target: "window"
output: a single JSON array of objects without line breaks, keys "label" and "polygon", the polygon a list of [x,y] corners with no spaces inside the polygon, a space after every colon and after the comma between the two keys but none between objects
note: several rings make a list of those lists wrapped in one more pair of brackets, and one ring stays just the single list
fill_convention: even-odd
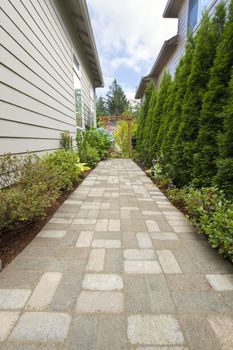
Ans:
[{"label": "window", "polygon": [[95,120],[95,104],[94,91],[92,87],[90,87],[90,96],[91,112],[91,124],[94,128]]},{"label": "window", "polygon": [[199,0],[198,9],[198,23],[201,20],[203,13],[206,9],[208,9],[209,6],[212,1],[213,0]]},{"label": "window", "polygon": [[198,0],[190,0],[189,3],[188,21],[188,29],[190,30],[194,30],[192,29],[196,26],[198,19]]},{"label": "window", "polygon": [[73,63],[74,81],[74,86],[75,104],[76,123],[77,126],[81,128],[83,127],[82,118],[82,102],[81,85],[81,81],[79,67],[80,69],[79,63],[76,57],[74,55],[73,57]]}]

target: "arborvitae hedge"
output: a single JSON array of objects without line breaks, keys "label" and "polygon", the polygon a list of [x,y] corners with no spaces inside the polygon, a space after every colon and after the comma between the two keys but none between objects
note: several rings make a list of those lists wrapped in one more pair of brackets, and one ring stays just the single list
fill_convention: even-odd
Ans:
[{"label": "arborvitae hedge", "polygon": [[232,198],[233,194],[233,68],[230,82],[229,87],[229,96],[228,101],[226,105],[223,110],[222,117],[224,121],[224,126],[222,134],[219,137],[219,150],[220,156],[217,162],[218,170],[217,175],[215,181],[218,186],[222,188],[227,195]]},{"label": "arborvitae hedge", "polygon": [[[210,72],[216,52],[216,44],[218,40],[220,31],[225,17],[225,12],[220,10],[222,8],[222,4],[218,9],[212,22],[206,12],[203,16],[199,31],[195,37],[196,45],[192,62],[191,69],[187,84],[187,90],[183,102],[181,120],[174,150],[175,156],[176,166],[182,169],[182,172],[178,172],[176,180],[179,185],[182,186],[192,181],[193,157],[196,147],[196,140],[199,129],[200,112],[202,108],[202,104],[204,95],[207,90],[208,83],[210,78]],[[216,25],[217,22],[221,25]]]},{"label": "arborvitae hedge", "polygon": [[218,140],[218,134],[223,130],[223,124],[222,111],[227,101],[228,91],[228,84],[230,79],[231,69],[233,62],[233,2],[231,0],[228,18],[223,31],[217,50],[216,56],[211,71],[211,76],[208,87],[208,90],[204,97],[200,120],[199,131],[197,142],[197,153],[195,156],[195,168],[194,168],[197,185],[201,186],[206,186],[211,185],[213,177],[216,175],[217,169],[217,158],[219,157]]},{"label": "arborvitae hedge", "polygon": [[154,118],[155,110],[157,103],[157,96],[158,98],[157,89],[154,83],[153,84],[153,89],[152,93],[150,97],[149,106],[148,112],[147,123],[144,130],[144,141],[143,145],[144,155],[144,159],[146,164],[150,165],[153,156],[150,147],[150,140],[151,126]]},{"label": "arborvitae hedge", "polygon": [[233,82],[229,84],[233,63],[233,0],[231,0],[226,22],[225,23],[226,12],[223,3],[218,6],[214,17],[210,19],[208,15],[204,16],[198,32],[188,40],[185,53],[178,66],[173,81],[168,73],[165,73],[158,91],[147,96],[143,108],[142,116],[139,120],[139,129],[143,129],[138,144],[138,149],[142,159],[148,163],[153,158],[160,158],[165,173],[179,186],[191,184],[198,186],[208,185],[217,183],[229,193],[233,193],[233,111]]},{"label": "arborvitae hedge", "polygon": [[159,154],[159,150],[160,152],[159,146],[157,142],[157,137],[162,117],[164,113],[165,104],[168,96],[167,93],[169,89],[171,82],[171,77],[169,73],[165,72],[163,76],[163,77],[158,94],[157,101],[154,112],[154,114],[151,126],[149,151],[152,156],[152,158]]},{"label": "arborvitae hedge", "polygon": [[164,166],[168,172],[168,176],[172,178],[175,182],[177,178],[182,177],[182,169],[179,164],[180,156],[179,148],[180,144],[177,143],[177,138],[179,127],[181,123],[182,107],[184,102],[184,98],[186,95],[188,78],[189,78],[191,70],[195,47],[195,42],[192,36],[190,35],[187,43],[184,57],[181,60],[176,70],[176,76],[175,74],[174,84],[176,85],[175,90],[174,103],[172,113],[172,120],[168,129],[167,134],[168,134],[166,144],[164,147],[166,149],[164,155]]},{"label": "arborvitae hedge", "polygon": [[154,83],[152,82],[150,82],[147,86],[145,93],[145,100],[139,114],[138,121],[137,141],[137,150],[141,158],[144,159],[144,134],[145,128],[147,124],[148,111],[149,109],[150,99],[154,89]]}]

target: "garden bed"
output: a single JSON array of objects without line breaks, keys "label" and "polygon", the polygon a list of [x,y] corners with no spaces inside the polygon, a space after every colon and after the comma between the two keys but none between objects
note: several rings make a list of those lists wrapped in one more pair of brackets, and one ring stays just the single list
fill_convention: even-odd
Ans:
[{"label": "garden bed", "polygon": [[81,176],[80,180],[73,185],[73,189],[62,193],[55,203],[46,210],[46,216],[43,218],[37,219],[30,223],[17,230],[4,231],[4,234],[0,238],[0,259],[2,262],[3,267],[10,263],[14,259],[33,239],[41,230],[50,219],[57,210],[62,204],[76,188],[80,185],[84,178],[88,176],[93,169],[85,171]]}]

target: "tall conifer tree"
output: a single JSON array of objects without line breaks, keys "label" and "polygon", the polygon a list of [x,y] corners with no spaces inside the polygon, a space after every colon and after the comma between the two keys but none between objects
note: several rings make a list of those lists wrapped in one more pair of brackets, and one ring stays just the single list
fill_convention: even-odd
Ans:
[{"label": "tall conifer tree", "polygon": [[144,131],[143,142],[143,146],[145,161],[148,165],[151,165],[152,157],[150,150],[150,138],[151,126],[153,121],[155,108],[156,108],[158,94],[157,93],[157,89],[154,83],[153,90],[151,96],[149,105],[148,114]]},{"label": "tall conifer tree", "polygon": [[114,79],[114,80],[111,85],[110,84],[109,90],[106,95],[106,101],[107,111],[109,115],[112,115],[119,116],[128,109],[129,106],[129,102],[122,88],[118,83],[116,79]]},{"label": "tall conifer tree", "polygon": [[159,155],[159,148],[157,142],[157,136],[159,129],[161,121],[161,118],[164,112],[165,103],[167,98],[167,92],[171,83],[171,75],[167,72],[165,70],[163,77],[159,90],[155,109],[153,113],[153,117],[151,126],[150,139],[150,153],[152,157],[152,158],[160,156]]},{"label": "tall conifer tree", "polygon": [[143,149],[144,143],[144,132],[147,122],[147,118],[149,109],[150,101],[154,88],[154,84],[152,81],[147,84],[147,85],[145,93],[145,99],[140,111],[138,120],[137,139],[137,149],[139,153],[141,160],[143,160],[144,156],[144,147]]},{"label": "tall conifer tree", "polygon": [[233,62],[233,0],[230,2],[228,18],[224,27],[222,35],[218,46],[216,55],[213,66],[211,70],[211,77],[208,86],[208,90],[204,98],[200,121],[200,128],[197,141],[197,146],[198,150],[195,156],[195,164],[194,168],[196,183],[200,186],[207,186],[211,185],[213,176],[215,176],[217,171],[217,159],[219,155],[218,140],[218,135],[223,129],[223,119],[222,115],[223,107],[225,106],[228,93],[228,84],[230,79],[231,69]]},{"label": "tall conifer tree", "polygon": [[169,127],[167,131],[167,137],[164,139],[166,140],[163,146],[164,157],[165,157],[164,161],[166,165],[169,169],[169,176],[175,180],[175,174],[179,174],[182,170],[178,167],[175,158],[175,143],[176,137],[181,121],[181,117],[183,101],[187,90],[187,82],[191,71],[191,67],[195,48],[195,42],[192,35],[189,35],[188,41],[186,45],[186,49],[183,57],[180,62],[176,72],[174,84],[175,85],[174,90],[175,88],[174,102],[171,114],[171,121]]},{"label": "tall conifer tree", "polygon": [[216,11],[216,14],[213,20],[210,19],[207,13],[204,13],[199,31],[196,36],[196,46],[192,63],[191,72],[187,84],[187,89],[183,103],[182,110],[181,122],[176,140],[176,146],[175,155],[177,165],[183,172],[177,175],[177,183],[182,186],[190,183],[193,178],[194,155],[196,148],[196,141],[199,129],[200,116],[200,112],[202,108],[203,98],[207,89],[212,65],[215,57],[217,44],[223,25],[225,17],[224,5],[220,4]]},{"label": "tall conifer tree", "polygon": [[175,89],[175,85],[174,81],[170,80],[170,83],[168,87],[166,100],[164,104],[163,113],[161,116],[161,119],[159,128],[158,133],[156,138],[156,142],[159,154],[161,155],[161,158],[164,162],[164,156],[162,148],[163,140],[165,139],[169,125],[174,102],[174,96],[175,92],[174,87]]},{"label": "tall conifer tree", "polygon": [[215,181],[217,185],[223,189],[228,196],[232,199],[233,193],[233,67],[232,69],[232,73],[230,82],[229,87],[229,95],[226,106],[224,108],[222,116],[224,119],[224,128],[222,133],[219,137],[219,148],[220,158],[217,163],[218,169],[217,175]]}]

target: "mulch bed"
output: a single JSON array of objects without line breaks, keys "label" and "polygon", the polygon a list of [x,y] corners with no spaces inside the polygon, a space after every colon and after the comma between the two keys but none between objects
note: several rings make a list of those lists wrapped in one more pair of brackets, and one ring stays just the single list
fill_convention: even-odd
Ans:
[{"label": "mulch bed", "polygon": [[13,230],[5,231],[3,235],[0,238],[0,258],[2,262],[3,266],[5,266],[11,262],[33,239],[40,231],[45,225],[53,215],[56,211],[68,197],[81,183],[90,173],[93,170],[91,169],[82,174],[81,178],[78,182],[74,184],[73,190],[64,192],[58,199],[55,204],[48,208],[46,215],[46,217],[38,219],[32,222],[18,230]]}]

